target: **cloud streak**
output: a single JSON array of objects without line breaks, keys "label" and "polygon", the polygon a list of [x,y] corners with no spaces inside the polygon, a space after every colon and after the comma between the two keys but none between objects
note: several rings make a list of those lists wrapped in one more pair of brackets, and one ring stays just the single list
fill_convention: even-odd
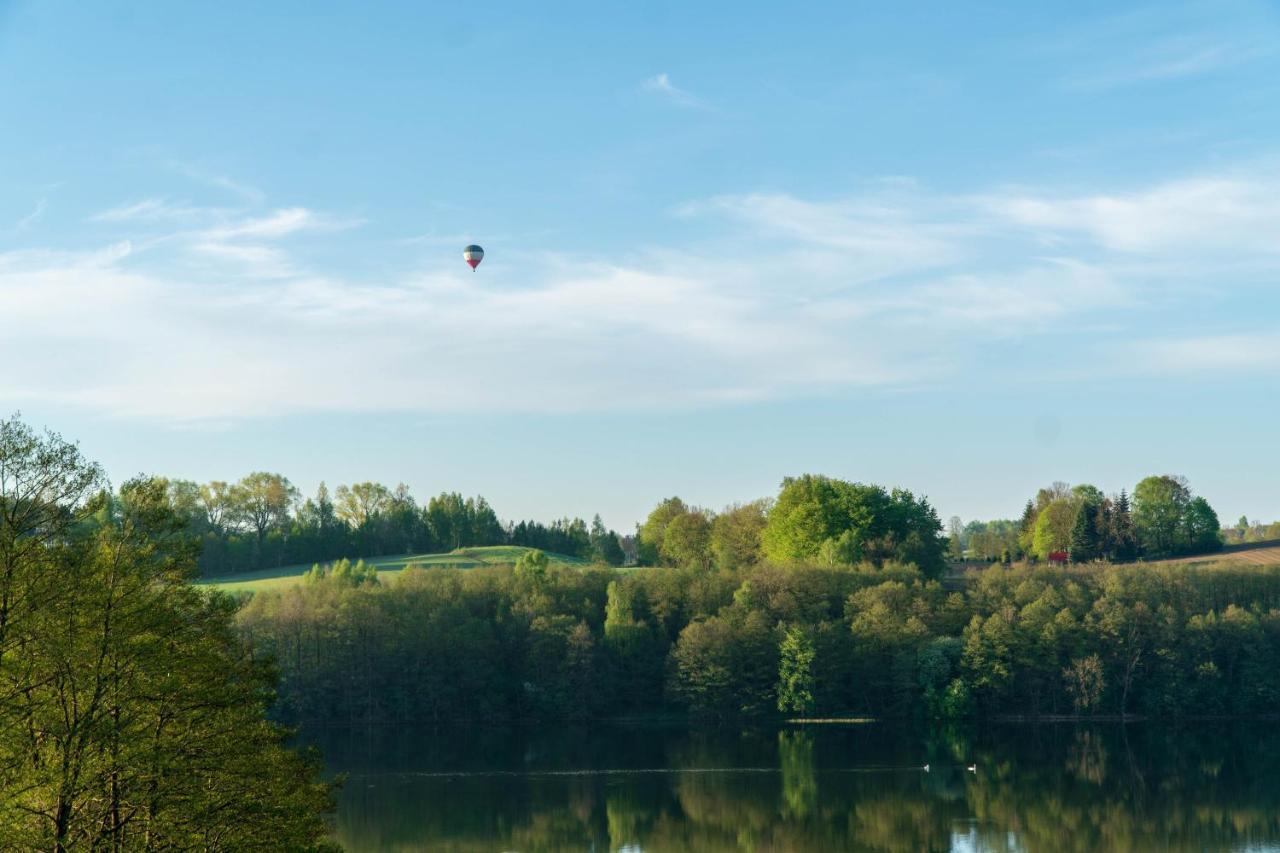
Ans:
[{"label": "cloud streak", "polygon": [[42,198],[37,200],[35,205],[31,212],[19,219],[16,224],[16,229],[20,231],[25,230],[42,219],[48,207],[47,199]]},{"label": "cloud streak", "polygon": [[642,91],[665,99],[680,106],[688,108],[705,108],[705,102],[688,91],[676,86],[671,80],[668,74],[664,72],[655,75],[644,80],[640,87]]},{"label": "cloud streak", "polygon": [[175,203],[163,198],[149,198],[113,207],[95,214],[89,218],[89,222],[106,223],[154,222],[187,222],[200,219],[224,216],[230,213],[227,209],[195,206],[187,204]]},{"label": "cloud streak", "polygon": [[1261,7],[1248,4],[1160,4],[1087,23],[1052,47],[1072,57],[1077,68],[1062,79],[1066,88],[1084,92],[1096,92],[1131,86],[1179,80],[1228,71],[1275,56],[1276,21]]}]

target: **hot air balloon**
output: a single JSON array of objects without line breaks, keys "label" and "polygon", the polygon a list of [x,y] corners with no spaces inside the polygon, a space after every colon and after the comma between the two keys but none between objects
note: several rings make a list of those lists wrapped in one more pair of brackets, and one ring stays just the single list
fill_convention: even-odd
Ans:
[{"label": "hot air balloon", "polygon": [[478,245],[473,244],[465,247],[463,254],[464,259],[474,272],[484,256],[484,250]]}]

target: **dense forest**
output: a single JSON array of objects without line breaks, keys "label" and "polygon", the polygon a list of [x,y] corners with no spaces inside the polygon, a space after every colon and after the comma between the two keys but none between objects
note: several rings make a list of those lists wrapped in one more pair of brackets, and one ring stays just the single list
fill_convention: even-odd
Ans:
[{"label": "dense forest", "polygon": [[703,717],[841,715],[942,718],[1009,715],[1248,715],[1273,713],[1280,695],[1280,568],[1092,564],[1076,568],[994,565],[955,590],[906,565],[780,566],[766,563],[743,569],[577,569],[528,558],[512,569],[410,570],[388,584],[325,578],[252,597],[240,614],[240,626],[254,649],[277,658],[284,674],[280,711],[292,720],[415,721],[462,719],[584,718],[682,713]]},{"label": "dense forest", "polygon": [[100,469],[82,458],[75,446],[13,420],[0,420],[0,850],[165,850],[318,849],[326,845],[330,787],[319,780],[319,763],[285,748],[287,733],[266,719],[274,680],[270,666],[249,654],[232,624],[234,604],[222,596],[209,596],[191,585],[198,544],[171,510],[164,482],[140,478],[109,492]]},{"label": "dense forest", "polygon": [[[398,505],[430,536],[445,528],[443,506],[509,542],[515,531],[576,530],[582,553],[595,554],[595,567],[555,566],[534,550],[512,567],[469,571],[411,570],[385,585],[369,567],[344,563],[310,572],[297,587],[257,593],[239,613],[240,628],[254,652],[278,661],[283,677],[278,711],[291,721],[576,718],[686,713],[702,716],[849,714],[889,717],[1103,714],[1255,714],[1270,711],[1280,683],[1272,673],[1280,659],[1280,570],[1122,566],[1124,560],[1220,550],[1222,541],[1213,509],[1178,476],[1152,476],[1110,498],[1093,486],[1054,484],[1029,501],[1021,523],[988,524],[981,531],[953,524],[950,538],[929,502],[908,492],[807,474],[785,480],[777,496],[711,512],[674,497],[661,501],[636,531],[638,569],[617,570],[599,553],[601,540],[620,544],[602,525],[502,526],[486,502],[444,495],[419,512],[410,500],[389,499],[351,525],[354,489],[339,489],[337,517],[351,534],[388,527]],[[958,552],[991,560],[993,567],[964,581],[945,578]],[[322,502],[306,502],[293,518],[304,525]]]}]

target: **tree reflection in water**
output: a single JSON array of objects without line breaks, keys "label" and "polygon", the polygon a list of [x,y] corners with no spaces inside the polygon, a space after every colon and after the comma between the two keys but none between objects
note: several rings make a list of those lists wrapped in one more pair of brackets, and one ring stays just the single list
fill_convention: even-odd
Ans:
[{"label": "tree reflection in water", "polygon": [[1014,724],[976,728],[906,728],[877,725],[738,730],[637,727],[534,729],[475,728],[325,733],[312,738],[324,749],[332,770],[349,773],[337,820],[337,838],[351,850],[434,851],[616,849],[722,851],[944,851],[963,838],[964,847],[995,851],[1190,850],[1280,847],[1280,737],[1262,723],[1167,726],[1152,724]]}]

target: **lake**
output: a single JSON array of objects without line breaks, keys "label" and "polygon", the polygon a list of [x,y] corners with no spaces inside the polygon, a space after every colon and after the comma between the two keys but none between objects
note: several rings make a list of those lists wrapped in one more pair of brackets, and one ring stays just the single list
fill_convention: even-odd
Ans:
[{"label": "lake", "polygon": [[323,748],[330,770],[347,774],[336,819],[336,838],[350,851],[948,851],[1280,850],[1280,737],[1272,724],[1011,724],[909,727],[878,724],[836,724],[718,728],[652,725],[324,730],[307,738]]}]

